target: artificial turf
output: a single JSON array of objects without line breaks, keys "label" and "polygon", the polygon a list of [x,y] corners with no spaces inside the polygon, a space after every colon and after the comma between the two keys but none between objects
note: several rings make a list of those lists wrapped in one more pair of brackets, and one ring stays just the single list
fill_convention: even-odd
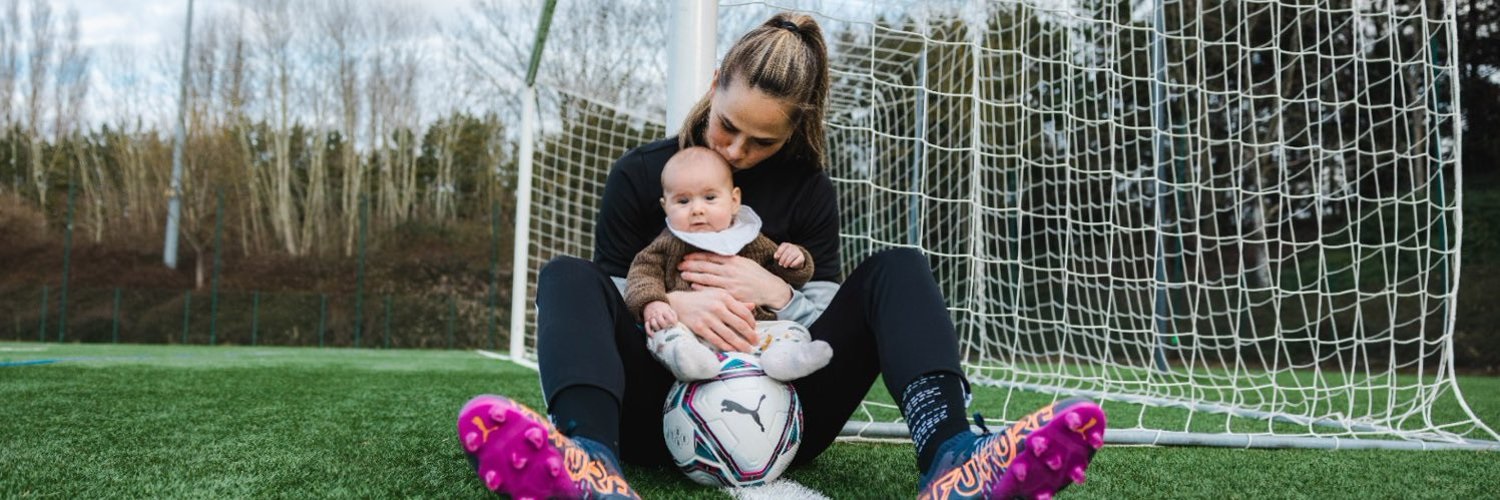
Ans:
[{"label": "artificial turf", "polygon": [[[538,379],[531,370],[462,351],[0,343],[0,497],[117,497],[140,498],[183,497],[482,497],[488,494],[473,475],[456,442],[452,420],[459,406],[476,393],[501,393],[535,406],[540,403]],[[1109,446],[1096,458],[1087,483],[1069,488],[1062,496],[1074,498],[1491,498],[1500,487],[1500,452],[1442,452],[1259,450]],[[809,466],[788,471],[787,477],[833,498],[906,498],[916,495],[916,472],[909,444],[839,443]],[[624,474],[645,498],[725,498],[724,492],[694,485],[671,469],[627,466]],[[1489,424],[1500,422],[1500,379],[1472,377],[1461,380],[1467,399]]]}]

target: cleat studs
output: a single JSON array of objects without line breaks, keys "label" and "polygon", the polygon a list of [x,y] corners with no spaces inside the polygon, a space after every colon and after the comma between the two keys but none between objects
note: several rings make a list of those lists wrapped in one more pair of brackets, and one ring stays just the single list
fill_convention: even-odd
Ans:
[{"label": "cleat studs", "polygon": [[464,436],[464,445],[466,450],[471,453],[477,451],[482,440],[479,433],[471,431]]},{"label": "cleat studs", "polygon": [[557,457],[551,457],[547,460],[548,470],[551,476],[558,477],[562,471],[562,465],[561,460]]},{"label": "cleat studs", "polygon": [[1040,456],[1047,450],[1049,442],[1044,436],[1033,436],[1027,442],[1028,446],[1033,452],[1035,455]]},{"label": "cleat studs", "polygon": [[1103,432],[1093,433],[1088,435],[1088,443],[1091,448],[1097,450],[1103,447],[1104,443]]},{"label": "cleat studs", "polygon": [[1043,491],[1045,492],[1039,492],[1036,497],[1036,500],[1051,500],[1053,497],[1053,493]]},{"label": "cleat studs", "polygon": [[524,468],[528,461],[527,457],[523,456],[518,453],[513,453],[512,456],[511,464],[514,469],[520,469]]},{"label": "cleat studs", "polygon": [[545,441],[545,432],[539,427],[533,427],[524,432],[525,439],[531,444],[534,449],[540,449],[543,445]]},{"label": "cleat studs", "polygon": [[1060,469],[1063,464],[1063,458],[1060,453],[1059,455],[1054,455],[1045,459],[1045,463],[1048,468],[1055,471]]},{"label": "cleat studs", "polygon": [[485,472],[484,477],[485,483],[488,488],[493,491],[497,490],[502,484],[502,478],[498,472],[493,470]]},{"label": "cleat studs", "polygon": [[1070,472],[1069,477],[1073,483],[1082,484],[1084,483],[1086,478],[1085,469],[1082,467],[1076,467]]},{"label": "cleat studs", "polygon": [[1025,482],[1028,474],[1028,469],[1025,463],[1017,463],[1010,468],[1017,482]]},{"label": "cleat studs", "polygon": [[498,406],[493,406],[490,410],[489,415],[491,420],[497,425],[504,424],[507,418],[505,408]]},{"label": "cleat studs", "polygon": [[1082,430],[1083,422],[1082,416],[1075,412],[1065,415],[1064,419],[1070,430],[1077,431]]}]

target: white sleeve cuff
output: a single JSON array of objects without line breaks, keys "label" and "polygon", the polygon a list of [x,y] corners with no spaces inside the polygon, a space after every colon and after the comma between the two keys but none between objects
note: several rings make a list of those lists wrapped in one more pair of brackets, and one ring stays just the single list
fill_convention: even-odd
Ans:
[{"label": "white sleeve cuff", "polygon": [[791,300],[782,308],[775,311],[779,320],[794,321],[809,328],[816,321],[831,302],[839,287],[837,283],[825,281],[809,281],[801,290],[793,289]]},{"label": "white sleeve cuff", "polygon": [[627,282],[626,278],[620,277],[610,276],[611,279],[615,285],[622,298],[625,296],[627,287]]}]

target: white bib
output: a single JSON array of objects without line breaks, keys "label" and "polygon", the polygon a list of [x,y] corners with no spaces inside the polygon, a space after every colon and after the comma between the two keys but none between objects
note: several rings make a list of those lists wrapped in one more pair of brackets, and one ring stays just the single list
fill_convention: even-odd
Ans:
[{"label": "white bib", "polygon": [[753,241],[759,236],[762,222],[758,215],[747,205],[742,205],[736,215],[730,227],[716,232],[683,232],[672,227],[669,222],[667,226],[672,234],[689,245],[717,254],[729,256],[737,255],[744,247]]}]

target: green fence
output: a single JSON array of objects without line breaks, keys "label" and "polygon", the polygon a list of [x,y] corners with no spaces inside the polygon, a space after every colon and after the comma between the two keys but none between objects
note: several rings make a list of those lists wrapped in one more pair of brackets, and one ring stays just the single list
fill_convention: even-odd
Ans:
[{"label": "green fence", "polygon": [[32,287],[0,287],[0,317],[11,318],[2,335],[8,340],[58,342],[266,345],[386,348],[493,348],[506,345],[508,333],[500,329],[508,323],[508,311],[498,308],[485,297],[424,297],[381,295],[366,297],[362,309],[355,294],[293,293],[266,293],[251,291],[198,291],[162,289],[86,288],[70,290],[65,300],[57,284]]},{"label": "green fence", "polygon": [[[41,274],[55,276],[38,283],[0,283],[0,316],[9,324],[0,324],[0,338],[22,341],[205,344],[389,348],[494,348],[508,344],[509,300],[500,296],[508,291],[508,273],[499,272],[510,265],[500,261],[500,248],[509,246],[499,202],[491,204],[487,221],[482,213],[471,227],[482,227],[488,238],[458,238],[465,252],[487,254],[487,266],[479,270],[479,259],[460,271],[468,287],[432,287],[408,294],[379,293],[372,290],[391,288],[367,283],[370,272],[369,200],[360,204],[357,257],[348,272],[323,282],[321,288],[335,288],[348,293],[279,290],[272,293],[223,287],[223,193],[218,194],[211,254],[211,280],[198,289],[98,287],[99,279],[81,283],[76,275],[81,261],[75,261],[73,225],[75,198],[69,192],[60,259],[56,274],[45,270]],[[391,274],[392,263],[376,261],[375,269]]]}]

